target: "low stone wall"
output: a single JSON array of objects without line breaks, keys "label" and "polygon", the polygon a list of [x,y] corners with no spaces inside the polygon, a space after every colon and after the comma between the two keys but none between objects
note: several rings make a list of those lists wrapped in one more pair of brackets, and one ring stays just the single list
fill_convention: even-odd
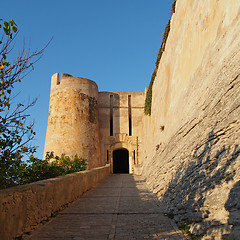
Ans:
[{"label": "low stone wall", "polygon": [[51,216],[56,212],[64,208],[67,204],[72,202],[81,196],[85,192],[91,189],[104,179],[110,174],[110,166],[106,164],[106,166],[62,176],[25,185],[15,187],[0,191],[0,235],[2,240],[12,239],[30,230],[34,226]]}]

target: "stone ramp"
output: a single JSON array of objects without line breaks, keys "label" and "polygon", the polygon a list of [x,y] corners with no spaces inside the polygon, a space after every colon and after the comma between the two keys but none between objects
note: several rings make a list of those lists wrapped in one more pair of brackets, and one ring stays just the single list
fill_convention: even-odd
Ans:
[{"label": "stone ramp", "polygon": [[154,194],[149,191],[143,177],[125,174],[114,174],[101,183],[95,188],[86,193],[69,207],[60,213],[55,218],[36,230],[29,236],[23,239],[42,240],[64,239],[68,240],[72,239],[76,240],[85,239],[94,239],[98,240],[103,239],[117,239],[121,240],[130,239],[168,239],[172,240],[185,239],[183,235],[177,228],[175,224],[167,217],[163,215],[163,210]]}]

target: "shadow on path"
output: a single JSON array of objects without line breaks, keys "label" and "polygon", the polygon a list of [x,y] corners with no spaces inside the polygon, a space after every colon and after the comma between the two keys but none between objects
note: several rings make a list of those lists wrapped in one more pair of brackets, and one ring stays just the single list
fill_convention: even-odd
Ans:
[{"label": "shadow on path", "polygon": [[163,214],[162,208],[154,194],[149,191],[143,178],[127,174],[114,174],[100,184],[95,188],[85,194],[68,208],[61,212],[58,216],[42,227],[34,231],[32,235],[24,239],[46,239],[122,239],[174,239],[186,239],[172,221]]}]

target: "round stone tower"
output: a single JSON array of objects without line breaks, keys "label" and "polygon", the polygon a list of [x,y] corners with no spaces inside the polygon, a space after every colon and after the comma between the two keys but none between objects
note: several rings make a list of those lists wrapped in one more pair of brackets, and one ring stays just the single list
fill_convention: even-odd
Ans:
[{"label": "round stone tower", "polygon": [[87,159],[88,166],[87,168],[89,169],[101,166],[100,159],[99,129],[98,110],[98,88],[95,82],[84,78],[77,77],[73,77],[70,75],[62,73],[60,81],[59,80],[59,74],[57,73],[52,76],[51,83],[51,89],[49,107],[49,112],[47,129],[44,153],[53,151],[55,155],[59,156],[64,153],[69,156],[74,156],[76,153],[79,156]]}]

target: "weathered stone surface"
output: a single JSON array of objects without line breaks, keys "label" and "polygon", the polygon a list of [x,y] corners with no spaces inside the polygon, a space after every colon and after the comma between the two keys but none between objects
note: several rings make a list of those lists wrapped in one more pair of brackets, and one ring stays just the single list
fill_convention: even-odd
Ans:
[{"label": "weathered stone surface", "polygon": [[70,203],[79,198],[82,194],[95,186],[110,174],[110,167],[108,164],[107,166],[81,172],[65,175],[67,176],[61,176],[53,179],[45,180],[21,186],[15,187],[0,191],[0,233],[1,239],[8,240],[12,239],[32,229],[34,226],[50,217],[56,212],[66,207]]},{"label": "weathered stone surface", "polygon": [[129,173],[133,173],[135,164],[142,164],[142,124],[145,96],[145,92],[98,92],[98,88],[95,82],[84,78],[75,77],[62,73],[60,82],[59,80],[59,74],[52,75],[49,108],[49,113],[47,130],[44,153],[53,151],[55,155],[65,154],[71,156],[79,155],[79,156],[87,159],[87,168],[90,169],[110,163],[112,171],[113,167],[113,151],[120,149],[127,149],[129,153]]},{"label": "weathered stone surface", "polygon": [[[240,199],[238,183],[240,179],[240,88],[240,4],[238,0],[230,0],[227,5],[225,0],[216,1],[178,0],[176,4],[176,11],[171,20],[171,28],[167,42],[153,87],[152,116],[144,118],[144,150],[143,173],[149,184],[165,205],[168,212],[172,210],[175,215],[175,219],[179,224],[187,220],[193,222],[192,230],[217,239],[229,235],[231,239],[239,239],[239,221],[240,211],[236,198]],[[159,130],[164,125],[164,131]]]},{"label": "weathered stone surface", "polygon": [[98,109],[98,88],[95,82],[84,78],[75,77],[65,74],[61,74],[61,82],[59,82],[59,75],[55,74],[52,78],[51,92],[49,106],[49,113],[45,147],[44,153],[53,151],[55,155],[61,156],[63,154],[71,156],[75,156],[75,154],[86,159],[87,159],[87,168],[90,169],[104,165],[100,160],[99,130]]},{"label": "weathered stone surface", "polygon": [[182,240],[186,239],[171,219],[168,218],[162,211],[162,206],[157,200],[155,195],[150,192],[145,181],[142,176],[136,176],[124,174],[113,174],[95,188],[83,195],[84,196],[66,209],[58,214],[58,216],[39,228],[30,235],[23,238],[35,240],[42,239],[46,240],[59,239],[82,239],[86,240],[91,239],[103,240],[112,239],[118,240],[139,239],[155,239]]}]

